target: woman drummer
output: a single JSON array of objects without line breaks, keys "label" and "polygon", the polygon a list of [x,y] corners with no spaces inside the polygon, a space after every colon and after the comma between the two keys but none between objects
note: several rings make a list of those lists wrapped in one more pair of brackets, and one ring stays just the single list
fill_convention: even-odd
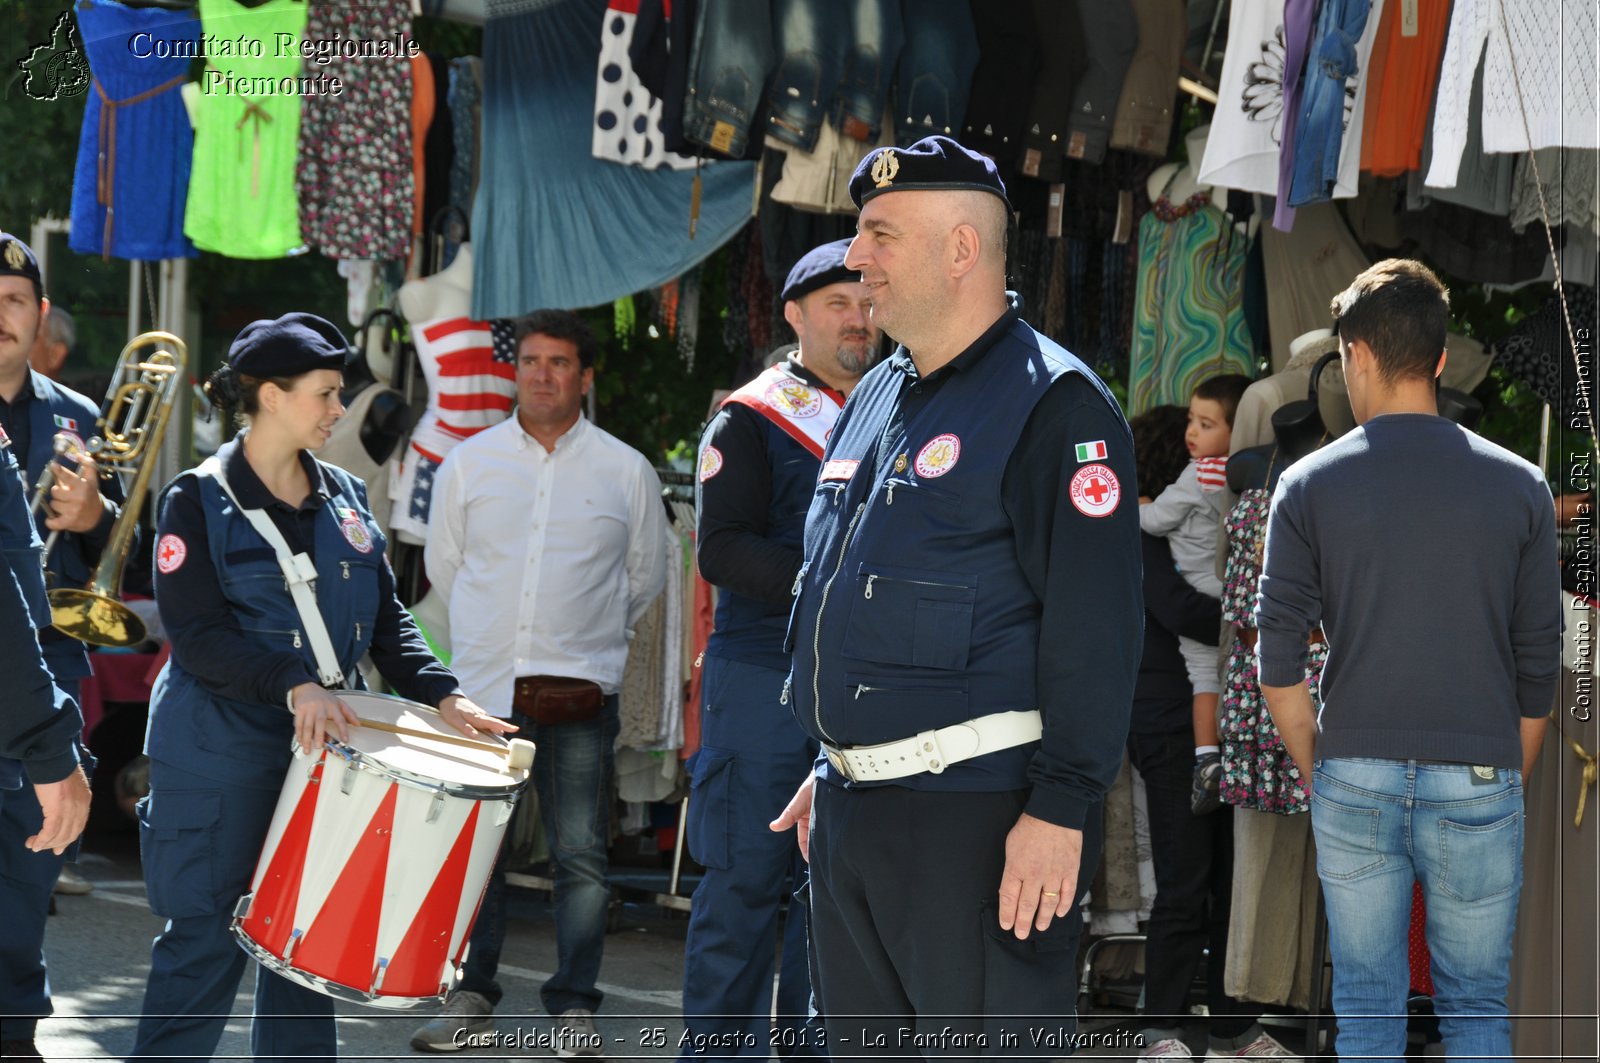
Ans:
[{"label": "woman drummer", "polygon": [[[437,707],[444,720],[469,737],[515,730],[461,696],[455,676],[434,657],[400,602],[362,481],[313,457],[344,410],[338,398],[347,343],[335,325],[311,314],[296,313],[247,325],[206,387],[213,400],[238,411],[247,429],[199,468],[180,474],[166,489],[160,509],[155,561],[157,602],[173,655],[154,686],[147,739],[152,792],[140,806],[142,860],[151,910],[169,920],[156,940],[133,1056],[209,1058],[218,1046],[247,958],[228,929],[235,904],[248,889],[296,743],[304,750],[320,749],[325,735],[345,740],[358,717],[319,681],[318,659],[274,548],[243,511],[263,510],[291,552],[310,555],[316,574],[314,600],[348,685],[360,685],[357,664],[365,653],[403,697]],[[257,971],[251,1046],[256,1057],[315,1059],[337,1055],[333,1000],[263,969]]]}]

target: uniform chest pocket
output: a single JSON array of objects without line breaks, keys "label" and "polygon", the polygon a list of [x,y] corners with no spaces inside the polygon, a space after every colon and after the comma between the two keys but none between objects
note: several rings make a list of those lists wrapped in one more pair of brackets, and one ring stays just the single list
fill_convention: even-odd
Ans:
[{"label": "uniform chest pocket", "polygon": [[968,662],[977,581],[975,576],[863,562],[857,569],[844,652],[847,657],[887,664],[951,670],[964,669]]}]

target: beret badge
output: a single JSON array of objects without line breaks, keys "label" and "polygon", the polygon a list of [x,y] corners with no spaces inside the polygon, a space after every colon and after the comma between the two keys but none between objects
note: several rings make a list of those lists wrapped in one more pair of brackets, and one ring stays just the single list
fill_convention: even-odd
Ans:
[{"label": "beret badge", "polygon": [[899,161],[893,148],[887,148],[882,150],[874,161],[871,168],[871,176],[877,188],[885,188],[890,186],[900,170]]}]

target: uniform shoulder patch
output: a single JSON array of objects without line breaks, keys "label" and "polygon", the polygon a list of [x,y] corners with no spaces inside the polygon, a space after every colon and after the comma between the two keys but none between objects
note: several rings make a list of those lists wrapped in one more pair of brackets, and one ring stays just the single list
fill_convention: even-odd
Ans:
[{"label": "uniform shoulder patch", "polygon": [[723,468],[724,460],[719,449],[712,445],[707,445],[701,454],[698,472],[698,482],[703,483],[714,477]]},{"label": "uniform shoulder patch", "polygon": [[1098,518],[1110,515],[1117,509],[1121,494],[1120,483],[1115,473],[1108,466],[1096,463],[1084,466],[1076,471],[1069,484],[1069,496],[1074,508],[1087,516]]},{"label": "uniform shoulder patch", "polygon": [[375,546],[371,534],[364,521],[360,516],[353,513],[341,520],[340,527],[341,532],[348,543],[359,552],[364,554],[370,553]]},{"label": "uniform shoulder patch", "polygon": [[185,541],[176,534],[169,533],[161,536],[157,546],[156,557],[158,571],[164,575],[170,575],[182,566],[187,556],[187,547]]},{"label": "uniform shoulder patch", "polygon": [[929,440],[918,452],[913,465],[918,476],[924,478],[934,478],[944,475],[953,469],[959,460],[961,449],[961,442],[958,436],[952,433],[943,433]]}]

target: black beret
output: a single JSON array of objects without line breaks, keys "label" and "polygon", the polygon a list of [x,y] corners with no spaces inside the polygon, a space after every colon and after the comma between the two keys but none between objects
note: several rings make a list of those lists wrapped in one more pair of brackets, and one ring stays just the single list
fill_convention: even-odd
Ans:
[{"label": "black beret", "polygon": [[850,196],[858,208],[874,197],[888,192],[910,190],[967,190],[988,192],[997,196],[1009,206],[1004,185],[993,162],[988,157],[967,149],[951,138],[937,135],[924,138],[908,148],[886,147],[869,153],[856,168],[849,183]]},{"label": "black beret", "polygon": [[0,275],[19,276],[25,277],[33,282],[36,299],[42,295],[42,276],[36,256],[30,247],[20,239],[8,233],[0,232]]},{"label": "black beret", "polygon": [[258,378],[296,376],[317,369],[343,370],[348,346],[345,337],[335,325],[320,316],[296,311],[274,320],[256,320],[241,330],[229,349],[228,363],[238,373]]},{"label": "black beret", "polygon": [[843,238],[817,247],[802,256],[788,274],[780,296],[784,301],[795,300],[821,288],[835,283],[860,281],[860,272],[844,267],[845,256],[853,238]]}]

